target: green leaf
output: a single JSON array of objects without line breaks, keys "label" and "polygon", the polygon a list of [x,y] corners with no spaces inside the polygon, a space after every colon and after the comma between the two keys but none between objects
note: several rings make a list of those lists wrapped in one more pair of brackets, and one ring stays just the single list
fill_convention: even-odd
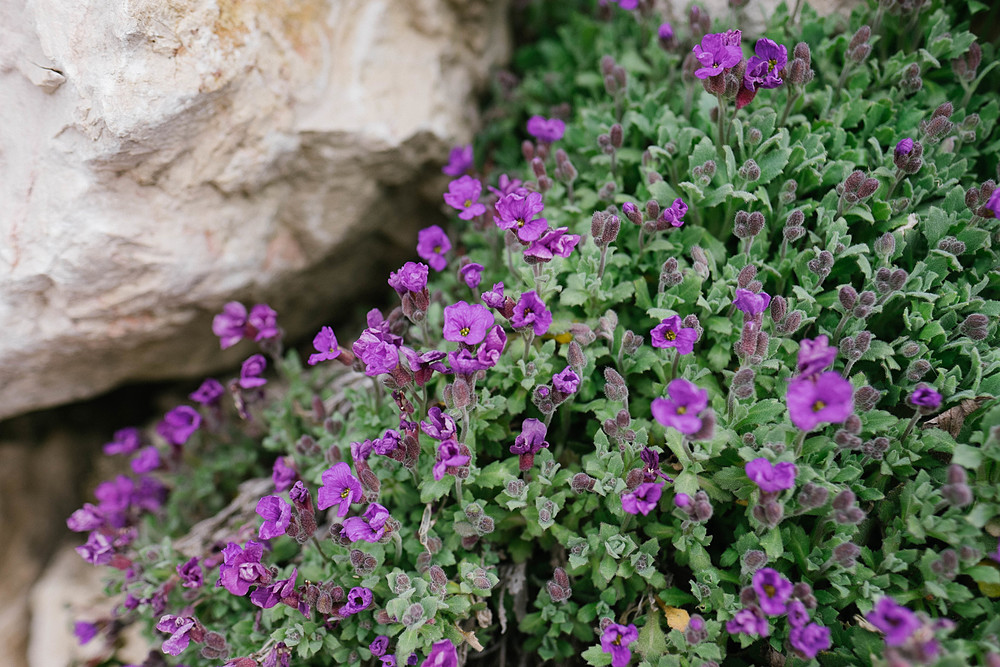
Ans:
[{"label": "green leaf", "polygon": [[780,148],[771,152],[757,160],[761,173],[760,177],[757,182],[758,185],[765,185],[781,174],[782,174],[792,152],[790,148]]},{"label": "green leaf", "polygon": [[784,550],[784,547],[781,533],[778,528],[774,528],[768,530],[760,540],[761,545],[767,555],[774,560],[780,557]]},{"label": "green leaf", "polygon": [[660,612],[654,608],[652,612],[646,615],[646,623],[639,632],[637,650],[644,658],[649,659],[665,654],[667,649],[667,644],[665,635],[660,625]]},{"label": "green leaf", "polygon": [[952,459],[952,463],[967,469],[973,469],[977,468],[981,465],[983,458],[982,452],[979,448],[963,444],[957,444],[954,449]]}]

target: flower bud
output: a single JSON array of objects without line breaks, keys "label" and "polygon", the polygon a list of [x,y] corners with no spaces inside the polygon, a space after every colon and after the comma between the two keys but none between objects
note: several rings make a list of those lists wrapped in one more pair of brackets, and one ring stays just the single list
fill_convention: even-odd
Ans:
[{"label": "flower bud", "polygon": [[747,134],[747,141],[751,146],[755,146],[759,144],[762,140],[762,134],[760,130],[755,127],[751,127]]},{"label": "flower bud", "polygon": [[660,207],[657,201],[653,200],[647,201],[645,206],[647,218],[655,220],[659,215],[661,211]]},{"label": "flower bud", "polygon": [[850,285],[842,285],[838,292],[838,298],[843,308],[847,311],[851,310],[854,306],[858,295],[855,289]]},{"label": "flower bud", "polygon": [[907,369],[906,374],[907,379],[914,382],[918,381],[931,370],[931,364],[927,360],[921,359],[916,359],[910,363]]},{"label": "flower bud", "polygon": [[861,554],[860,548],[851,542],[844,542],[833,548],[832,558],[837,564],[844,568],[851,568],[855,565],[857,557]]},{"label": "flower bud", "polygon": [[755,182],[760,178],[761,172],[760,168],[754,159],[748,159],[740,168],[738,172],[740,177],[749,182]]},{"label": "flower bud", "polygon": [[877,238],[873,245],[874,251],[879,257],[886,258],[891,257],[895,251],[895,238],[891,233],[887,232]]},{"label": "flower bud", "polygon": [[786,226],[783,230],[783,238],[790,243],[795,241],[802,237],[806,233],[804,227],[794,226]]},{"label": "flower bud", "polygon": [[869,41],[871,34],[871,28],[867,25],[863,25],[855,32],[848,46],[848,51],[855,49],[859,46]]},{"label": "flower bud", "polygon": [[812,509],[824,506],[828,498],[828,491],[825,487],[809,482],[803,486],[798,497],[798,504],[805,509]]},{"label": "flower bud", "polygon": [[636,205],[630,202],[627,202],[622,205],[622,212],[629,221],[636,225],[640,225],[643,221],[642,214]]},{"label": "flower bud", "polygon": [[858,389],[854,394],[854,404],[857,411],[862,413],[867,412],[873,409],[881,396],[879,391],[870,386],[866,385]]},{"label": "flower bud", "polygon": [[611,145],[615,148],[621,148],[623,141],[623,128],[621,124],[616,123],[611,126],[609,134]]},{"label": "flower bud", "polygon": [[581,472],[573,476],[570,484],[573,491],[577,493],[592,491],[595,485],[596,480],[585,473]]},{"label": "flower bud", "polygon": [[799,310],[794,310],[785,317],[779,328],[779,332],[783,334],[791,334],[798,330],[801,323],[803,312]]},{"label": "flower bud", "polygon": [[851,489],[845,489],[836,495],[833,501],[833,508],[837,510],[845,510],[853,506],[857,498]]},{"label": "flower bud", "polygon": [[785,317],[787,310],[787,302],[785,298],[779,295],[775,295],[772,299],[769,305],[769,313],[772,320],[776,323],[781,322]]}]

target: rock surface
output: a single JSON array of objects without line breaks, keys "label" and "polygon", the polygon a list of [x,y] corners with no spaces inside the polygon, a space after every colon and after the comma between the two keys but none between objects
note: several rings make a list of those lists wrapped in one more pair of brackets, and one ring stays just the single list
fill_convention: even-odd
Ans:
[{"label": "rock surface", "polygon": [[438,206],[421,197],[418,186],[443,163],[452,144],[469,139],[476,122],[472,94],[510,48],[504,0],[274,0],[267,2],[227,0],[126,0],[120,3],[16,0],[0,7],[0,136],[0,320],[5,324],[0,343],[0,418],[94,395],[126,381],[199,376],[251,354],[243,347],[221,355],[209,328],[212,316],[226,301],[269,302],[279,313],[279,324],[295,338],[333,321],[338,307],[357,301],[367,285],[383,291],[386,272],[412,253],[418,227],[431,223]]}]

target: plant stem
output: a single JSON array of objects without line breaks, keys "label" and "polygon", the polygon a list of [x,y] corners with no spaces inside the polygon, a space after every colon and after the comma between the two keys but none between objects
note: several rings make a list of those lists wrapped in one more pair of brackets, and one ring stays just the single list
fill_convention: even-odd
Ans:
[{"label": "plant stem", "polygon": [[911,418],[908,423],[901,437],[901,440],[905,440],[910,434],[921,415],[919,409],[917,409]]},{"label": "plant stem", "polygon": [[600,262],[598,271],[597,276],[599,282],[603,277],[606,265],[606,258],[608,250],[608,245],[602,245],[601,247]]},{"label": "plant stem", "polygon": [[794,446],[796,457],[800,457],[805,438],[809,432],[804,430],[801,431],[796,440]]},{"label": "plant stem", "polygon": [[724,157],[723,147],[725,143],[725,136],[724,127],[725,121],[723,107],[723,98],[722,94],[717,94],[718,104],[718,111],[717,115],[718,129],[718,143],[717,148],[720,158]]},{"label": "plant stem", "polygon": [[670,380],[676,379],[679,365],[679,361],[680,353],[675,347],[674,357],[671,368],[670,376]]},{"label": "plant stem", "polygon": [[323,549],[317,537],[314,534],[311,538],[320,554],[328,561],[332,563],[334,562],[331,556],[328,556]]},{"label": "plant stem", "polygon": [[839,341],[844,328],[849,318],[849,313],[845,312],[840,321],[834,333],[833,338],[833,344],[836,345]]},{"label": "plant stem", "polygon": [[788,86],[788,98],[778,126],[785,126],[786,122],[791,110],[800,95],[797,91],[793,94],[791,86]]}]

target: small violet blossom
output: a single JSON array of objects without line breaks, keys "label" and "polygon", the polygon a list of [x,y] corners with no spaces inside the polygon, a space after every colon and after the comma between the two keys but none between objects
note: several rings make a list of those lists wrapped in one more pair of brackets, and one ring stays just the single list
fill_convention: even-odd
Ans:
[{"label": "small violet blossom", "polygon": [[559,392],[563,394],[572,394],[576,392],[580,383],[580,377],[575,373],[571,367],[567,366],[563,371],[553,376],[552,383],[554,388]]},{"label": "small violet blossom", "polygon": [[463,146],[457,146],[452,148],[449,154],[449,161],[447,165],[442,168],[442,173],[452,176],[458,176],[469,170],[474,165],[474,159],[473,148],[471,144]]},{"label": "small violet blossom", "polygon": [[313,346],[317,353],[311,355],[308,360],[308,365],[313,366],[323,361],[333,360],[338,358],[341,354],[338,341],[332,328],[328,326],[323,326],[313,339]]},{"label": "small violet blossom", "polygon": [[737,289],[735,298],[732,304],[750,318],[754,318],[764,312],[769,306],[771,299],[770,295],[764,292],[756,293],[743,289]]},{"label": "small violet blossom", "polygon": [[837,352],[837,348],[828,345],[828,339],[826,335],[821,335],[812,340],[803,339],[800,343],[797,359],[797,368],[800,378],[806,378],[811,377],[823,371],[834,362]]},{"label": "small violet blossom", "polygon": [[772,89],[781,86],[783,82],[780,73],[787,63],[787,51],[786,47],[766,38],[760,38],[755,45],[755,55],[748,60],[744,77],[744,85],[748,90],[755,91],[759,88]]},{"label": "small violet blossom", "polygon": [[478,201],[482,190],[482,184],[479,180],[467,175],[463,176],[449,183],[449,192],[443,195],[444,201],[453,208],[459,211],[459,219],[470,220],[486,212],[486,206]]},{"label": "small violet blossom", "polygon": [[293,567],[291,574],[288,578],[275,581],[269,585],[257,587],[250,595],[250,599],[253,604],[261,608],[266,609],[272,608],[280,602],[287,600],[297,602],[296,587],[297,571],[297,567]]},{"label": "small violet blossom", "polygon": [[265,520],[259,528],[258,537],[262,539],[272,539],[284,535],[290,522],[291,514],[291,506],[281,496],[271,495],[260,498],[256,506],[256,513]]},{"label": "small violet blossom", "polygon": [[[658,220],[668,224],[673,227],[681,227],[684,223],[683,219],[689,208],[682,199],[676,198],[669,207],[664,208],[661,212]],[[658,229],[662,229],[666,227],[658,227]]]},{"label": "small violet blossom", "polygon": [[843,378],[835,371],[828,371],[817,376],[813,379],[803,378],[794,380],[789,384],[786,395],[786,401],[792,423],[804,431],[810,431],[822,422],[840,423],[847,419],[854,411],[852,399],[853,389],[849,381]]},{"label": "small violet blossom", "polygon": [[483,265],[476,263],[468,263],[459,269],[459,277],[470,289],[474,289],[478,287],[481,281],[484,269]]},{"label": "small violet blossom", "polygon": [[697,329],[687,327],[682,327],[680,316],[674,315],[662,320],[660,324],[653,328],[650,334],[652,346],[658,348],[675,348],[678,354],[683,355],[692,353],[694,344],[698,337]]},{"label": "small violet blossom", "polygon": [[90,503],[85,503],[83,508],[76,510],[67,520],[67,527],[74,532],[87,532],[95,530],[103,526],[106,521],[102,511],[97,507]]},{"label": "small violet blossom", "polygon": [[612,658],[612,667],[625,667],[631,661],[631,652],[628,648],[629,644],[638,639],[638,632],[635,625],[631,623],[627,626],[611,622],[605,629],[601,638],[601,646],[603,652],[611,654]]},{"label": "small violet blossom", "polygon": [[514,231],[520,241],[524,243],[530,243],[538,239],[548,230],[547,219],[535,217],[544,210],[541,193],[535,192],[528,192],[524,194],[513,193],[504,196],[496,202],[494,220],[497,226],[501,229]]},{"label": "small violet blossom", "polygon": [[534,462],[534,456],[543,449],[549,447],[549,443],[545,440],[547,433],[547,426],[541,421],[534,418],[528,418],[523,421],[520,434],[516,436],[514,445],[510,446],[509,451],[519,456],[519,470],[524,471],[530,470]]},{"label": "small violet blossom", "polygon": [[218,584],[226,588],[231,594],[241,597],[247,593],[251,584],[258,584],[265,585],[270,583],[270,573],[261,562],[263,554],[263,544],[250,540],[247,544],[245,549],[231,541],[223,551],[224,561],[219,570],[220,576]]},{"label": "small violet blossom", "polygon": [[483,341],[489,328],[494,325],[495,317],[485,306],[478,304],[470,304],[464,301],[460,301],[444,308],[444,315],[443,336],[445,340],[475,345]]},{"label": "small violet blossom", "polygon": [[458,658],[456,648],[450,639],[444,639],[441,641],[437,642],[432,645],[431,650],[426,659],[421,663],[421,667],[457,667],[458,663]]},{"label": "small violet blossom", "polygon": [[726,631],[730,634],[744,634],[755,636],[767,637],[769,634],[769,625],[766,617],[762,615],[761,610],[755,607],[741,609],[735,614],[734,618],[726,623]]},{"label": "small violet blossom", "polygon": [[553,320],[552,314],[539,298],[534,290],[520,294],[520,298],[514,308],[510,323],[517,329],[531,327],[536,335],[540,336],[546,333]]},{"label": "small violet blossom", "polygon": [[682,433],[690,435],[695,433],[702,427],[702,420],[697,416],[708,407],[708,392],[681,378],[670,381],[667,388],[669,398],[657,398],[652,401],[651,410],[653,417],[662,425],[676,429]]},{"label": "small violet blossom", "polygon": [[914,147],[914,142],[912,138],[904,138],[898,142],[894,150],[894,158],[899,159],[905,157],[911,153]]},{"label": "small violet blossom", "polygon": [[896,603],[891,597],[883,596],[876,604],[872,611],[865,616],[866,620],[885,634],[885,641],[888,646],[899,646],[905,643],[922,625],[916,614],[907,608]]},{"label": "small violet blossom", "polygon": [[491,368],[495,366],[504,350],[507,340],[507,336],[501,325],[495,325],[488,331],[484,340],[476,352],[476,360],[486,368]]},{"label": "small violet blossom", "polygon": [[318,509],[323,510],[338,505],[337,516],[344,517],[348,512],[352,502],[361,502],[363,494],[360,481],[351,472],[350,467],[347,463],[339,462],[322,474],[322,486],[318,489],[317,505]]},{"label": "small violet blossom", "polygon": [[365,374],[370,377],[374,377],[384,373],[391,373],[399,364],[399,345],[395,343],[395,339],[389,337],[374,328],[369,328],[364,331],[352,347],[352,351],[365,365]]},{"label": "small violet blossom", "polygon": [[455,420],[449,415],[443,411],[440,407],[434,406],[428,410],[428,421],[421,421],[420,426],[425,434],[437,440],[443,441],[451,438],[457,433],[457,428]]},{"label": "small violet blossom", "polygon": [[440,361],[447,356],[445,352],[441,351],[433,350],[420,354],[408,347],[401,347],[402,351],[407,364],[413,374],[414,380],[418,386],[422,387],[430,380],[435,371],[443,373],[447,372],[447,367]]},{"label": "small violet blossom", "polygon": [[442,228],[435,224],[421,230],[418,234],[417,254],[423,259],[436,271],[441,271],[446,267],[447,263],[445,256],[452,246],[447,236]]},{"label": "small violet blossom", "polygon": [[98,630],[97,626],[91,623],[81,621],[77,621],[74,626],[74,634],[77,638],[79,644],[84,645],[93,639],[98,634]]},{"label": "small violet blossom", "polygon": [[994,218],[1000,218],[1000,188],[996,188],[993,192],[987,202],[984,206],[988,211],[992,212]]},{"label": "small violet blossom", "polygon": [[201,417],[197,411],[190,407],[181,405],[168,412],[156,428],[156,432],[164,438],[170,445],[180,446],[187,442],[190,437],[201,425]]},{"label": "small violet blossom", "polygon": [[266,304],[257,304],[251,308],[247,320],[251,330],[250,333],[257,342],[266,339],[278,337],[280,333],[276,323],[277,313]]},{"label": "small violet blossom", "polygon": [[200,588],[203,584],[203,571],[197,556],[192,558],[176,567],[176,573],[181,577],[182,587],[187,588]]},{"label": "small violet blossom", "polygon": [[450,439],[440,443],[437,450],[437,460],[433,467],[433,475],[435,480],[439,481],[443,478],[449,467],[457,467],[467,465],[471,459],[469,456],[462,453],[462,448],[456,440]]},{"label": "small violet blossom", "polygon": [[652,482],[661,478],[671,482],[674,480],[662,472],[661,467],[659,453],[645,446],[640,453],[640,458],[644,464],[644,482]]},{"label": "small violet blossom", "polygon": [[759,607],[765,613],[773,616],[787,613],[786,603],[792,594],[793,586],[791,582],[773,568],[764,567],[756,571],[753,577],[752,586],[757,595]]},{"label": "small violet blossom", "polygon": [[388,636],[384,635],[379,635],[370,643],[369,648],[373,656],[380,657],[384,655],[388,649],[390,640]]},{"label": "small violet blossom", "polygon": [[291,488],[297,478],[297,474],[293,467],[289,467],[285,462],[287,457],[278,457],[275,461],[272,470],[272,479],[276,491],[280,493]]},{"label": "small violet blossom", "polygon": [[373,595],[370,589],[363,587],[353,587],[347,594],[347,602],[340,610],[340,614],[344,616],[352,615],[364,610],[371,605],[373,599]]},{"label": "small violet blossom", "polygon": [[144,447],[130,462],[130,466],[135,474],[142,474],[154,471],[160,466],[161,460],[157,449],[153,446]]},{"label": "small violet blossom", "polygon": [[932,387],[920,382],[908,398],[910,404],[919,408],[924,408],[933,411],[940,407],[942,400],[942,395]]},{"label": "small violet blossom", "polygon": [[789,636],[789,641],[794,650],[806,659],[812,659],[821,651],[827,650],[832,646],[830,628],[813,623],[800,627],[793,627]]},{"label": "small violet blossom", "polygon": [[490,307],[499,310],[503,309],[505,303],[504,286],[503,282],[494,283],[492,290],[484,291],[480,298]]},{"label": "small violet blossom", "polygon": [[732,44],[726,33],[714,33],[704,35],[699,45],[695,45],[693,49],[696,58],[702,67],[695,71],[695,76],[700,79],[705,79],[722,73],[724,69],[737,65],[742,59],[742,52],[739,46],[739,42]]},{"label": "small violet blossom", "polygon": [[267,383],[267,380],[261,376],[266,367],[266,360],[264,356],[260,354],[255,354],[244,361],[241,368],[239,382],[240,387],[247,389],[257,388]]},{"label": "small violet blossom", "polygon": [[202,383],[197,390],[189,395],[190,399],[200,404],[208,406],[217,404],[225,393],[225,388],[219,381],[213,378],[207,378]]},{"label": "small violet blossom", "polygon": [[621,499],[622,507],[624,511],[630,514],[635,514],[639,513],[646,515],[656,507],[662,495],[662,485],[657,483],[648,482],[640,484],[633,492],[622,494]]},{"label": "small violet blossom", "polygon": [[379,455],[387,455],[399,448],[402,441],[402,437],[400,433],[394,429],[387,429],[381,438],[375,439],[372,444],[374,452]]},{"label": "small violet blossom", "polygon": [[103,446],[103,451],[105,455],[127,454],[135,452],[141,446],[141,435],[139,430],[135,428],[126,428],[115,431],[112,441]]},{"label": "small violet blossom", "polygon": [[426,286],[429,272],[429,267],[427,264],[415,262],[407,262],[397,271],[391,272],[387,283],[401,296],[408,292],[420,293]]},{"label": "small violet blossom", "polygon": [[523,254],[527,258],[532,258],[540,262],[548,262],[556,256],[568,258],[581,239],[579,235],[567,233],[568,227],[560,227],[553,230],[549,230],[526,249]]},{"label": "small violet blossom", "polygon": [[488,186],[488,188],[493,195],[499,198],[509,194],[517,192],[520,194],[527,192],[522,186],[522,181],[518,179],[512,179],[506,173],[499,175],[497,187]]},{"label": "small violet blossom", "polygon": [[106,534],[95,531],[89,534],[86,544],[74,548],[79,555],[86,561],[96,566],[100,565],[104,565],[110,562],[114,553],[114,549],[110,538]]},{"label": "small violet blossom", "polygon": [[177,656],[187,648],[191,640],[190,633],[197,625],[192,617],[183,617],[172,615],[164,615],[156,625],[156,629],[172,635],[162,643],[162,651],[168,655]]},{"label": "small violet blossom", "polygon": [[220,345],[222,349],[226,349],[241,341],[245,335],[247,320],[247,310],[243,304],[234,301],[224,304],[222,313],[218,314],[213,318],[212,332],[220,338]]},{"label": "small violet blossom", "polygon": [[351,543],[361,540],[373,543],[378,542],[387,532],[386,522],[390,517],[389,511],[383,506],[377,503],[370,503],[362,517],[351,517],[344,520],[341,532]]},{"label": "small violet blossom", "polygon": [[760,457],[746,463],[745,468],[748,478],[756,484],[763,492],[774,493],[794,488],[797,469],[795,464],[788,462],[780,462],[772,465],[766,458]]},{"label": "small violet blossom", "polygon": [[556,118],[547,119],[539,115],[535,115],[530,118],[527,123],[527,132],[543,143],[552,143],[562,138],[565,132],[565,122]]}]

